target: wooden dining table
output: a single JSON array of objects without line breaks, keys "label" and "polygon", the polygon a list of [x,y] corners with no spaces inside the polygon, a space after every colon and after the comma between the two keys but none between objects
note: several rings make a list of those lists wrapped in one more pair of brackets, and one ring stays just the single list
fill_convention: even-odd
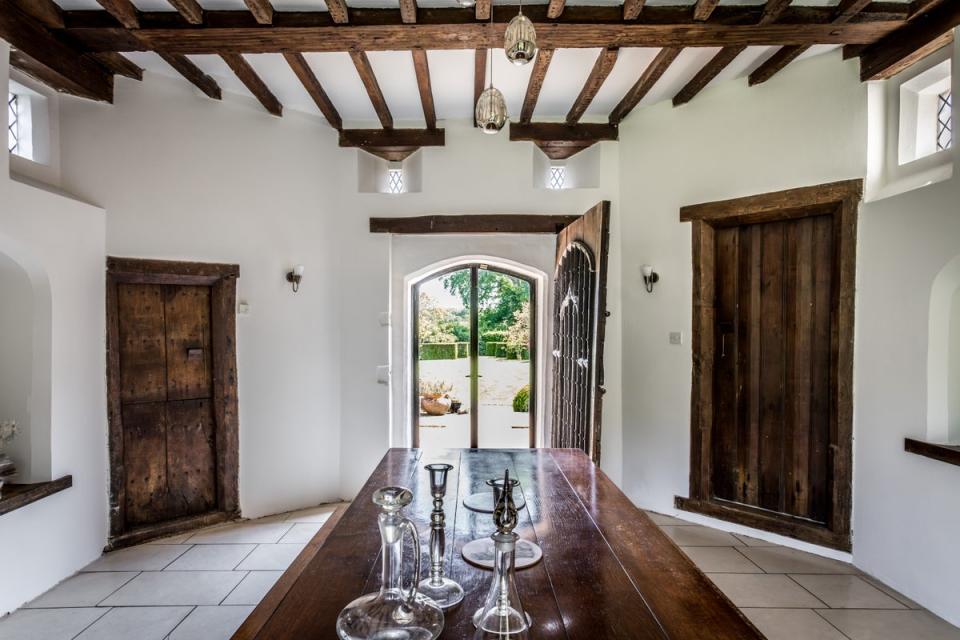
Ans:
[{"label": "wooden dining table", "polygon": [[543,548],[542,561],[516,573],[521,602],[532,619],[531,639],[732,640],[764,638],[685,555],[582,451],[567,449],[466,449],[431,451],[390,449],[351,505],[335,512],[234,635],[233,640],[293,640],[336,639],[336,618],[343,607],[358,596],[379,590],[381,542],[377,524],[378,507],[371,502],[375,489],[396,484],[411,489],[415,499],[404,511],[420,531],[425,568],[429,566],[427,557],[432,499],[425,464],[436,462],[452,463],[444,506],[446,515],[446,573],[465,588],[464,602],[446,612],[442,639],[459,640],[473,638],[472,613],[481,605],[493,573],[467,563],[460,553],[465,544],[494,532],[491,514],[468,510],[462,503],[468,495],[488,490],[486,480],[503,476],[505,469],[518,479],[526,504],[520,511],[516,533]]}]

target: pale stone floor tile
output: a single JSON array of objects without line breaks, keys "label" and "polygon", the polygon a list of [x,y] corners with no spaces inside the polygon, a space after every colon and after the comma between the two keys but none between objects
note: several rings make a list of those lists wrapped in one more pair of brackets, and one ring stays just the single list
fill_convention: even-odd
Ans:
[{"label": "pale stone floor tile", "polygon": [[785,547],[748,547],[742,547],[741,552],[765,571],[769,573],[822,574],[855,574],[859,572],[850,564]]},{"label": "pale stone floor tile", "polygon": [[646,511],[646,513],[654,523],[660,526],[672,525],[679,526],[686,526],[695,524],[674,517],[650,511]]},{"label": "pale stone floor tile", "polygon": [[82,573],[69,578],[41,596],[24,606],[26,608],[94,607],[137,576],[138,572],[112,572],[108,573]]},{"label": "pale stone floor tile", "polygon": [[919,610],[924,608],[914,601],[883,583],[875,577],[865,574],[859,576],[869,583],[895,599],[908,608]]},{"label": "pale stone floor tile", "polygon": [[251,571],[243,581],[237,586],[221,604],[227,605],[254,605],[258,604],[283,573],[282,571]]},{"label": "pale stone floor tile", "polygon": [[308,543],[316,534],[322,526],[322,523],[294,523],[292,528],[280,539],[280,543]]},{"label": "pale stone floor tile", "polygon": [[199,570],[228,571],[235,569],[258,545],[253,544],[224,544],[222,545],[197,545],[193,547],[166,568],[167,571],[195,571]]},{"label": "pale stone floor tile", "polygon": [[960,640],[960,630],[926,611],[904,610],[897,611],[885,610],[852,610],[833,609],[816,611],[852,640]]},{"label": "pale stone floor tile", "polygon": [[293,527],[294,523],[279,522],[275,523],[240,523],[201,532],[188,539],[188,544],[198,544],[253,543],[257,544],[266,543],[277,543]]},{"label": "pale stone floor tile", "polygon": [[235,569],[240,570],[250,570],[254,571],[265,570],[286,570],[304,548],[306,544],[274,544],[272,545],[260,545],[241,562]]},{"label": "pale stone floor tile", "polygon": [[775,543],[741,534],[732,534],[746,546],[761,547],[775,547],[780,546]]},{"label": "pale stone floor tile", "polygon": [[78,636],[76,640],[162,640],[192,611],[191,607],[154,607],[134,607],[114,608]]},{"label": "pale stone floor tile", "polygon": [[169,636],[170,640],[229,640],[234,633],[253,610],[254,606],[201,606],[194,609]]},{"label": "pale stone floor tile", "polygon": [[103,602],[103,606],[167,606],[212,605],[219,604],[240,582],[245,576],[245,572],[225,571],[165,571],[142,573]]},{"label": "pale stone floor tile", "polygon": [[732,534],[698,525],[686,526],[677,526],[669,525],[661,528],[678,546],[725,546],[730,547],[742,544]]},{"label": "pale stone floor tile", "polygon": [[791,575],[790,577],[832,608],[873,609],[902,609],[906,607],[893,598],[856,576],[852,575],[811,575]]},{"label": "pale stone floor tile", "polygon": [[744,556],[734,547],[681,547],[685,554],[705,573],[763,573],[763,571]]},{"label": "pale stone floor tile", "polygon": [[749,574],[735,574],[713,573],[708,576],[737,607],[800,608],[814,608],[824,606],[819,600],[785,575]]},{"label": "pale stone floor tile", "polygon": [[110,610],[103,608],[65,608],[63,609],[21,609],[0,620],[0,640],[71,640]]},{"label": "pale stone floor tile", "polygon": [[812,610],[808,609],[745,608],[741,610],[753,624],[766,636],[767,640],[847,640],[846,637]]},{"label": "pale stone floor tile", "polygon": [[84,572],[120,571],[157,571],[161,570],[190,549],[190,545],[141,545],[111,552],[106,554],[83,569]]},{"label": "pale stone floor tile", "polygon": [[184,543],[189,537],[197,533],[197,531],[191,531],[189,532],[175,535],[151,541],[145,544],[154,545],[163,545],[167,544],[172,545],[176,545]]},{"label": "pale stone floor tile", "polygon": [[311,508],[297,511],[287,514],[285,520],[293,522],[312,522],[323,523],[329,518],[340,504],[333,503]]}]

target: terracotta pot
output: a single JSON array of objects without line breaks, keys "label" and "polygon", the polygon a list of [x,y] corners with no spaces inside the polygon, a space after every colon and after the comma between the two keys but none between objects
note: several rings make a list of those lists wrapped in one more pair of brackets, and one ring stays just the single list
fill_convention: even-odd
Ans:
[{"label": "terracotta pot", "polygon": [[449,397],[443,396],[444,397],[435,398],[421,397],[420,404],[422,410],[429,415],[434,416],[440,416],[445,415],[450,411],[451,401]]}]

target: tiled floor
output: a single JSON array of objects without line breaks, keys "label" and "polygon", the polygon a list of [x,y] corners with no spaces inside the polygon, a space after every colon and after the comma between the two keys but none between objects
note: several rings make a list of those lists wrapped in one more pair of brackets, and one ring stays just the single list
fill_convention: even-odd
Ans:
[{"label": "tiled floor", "polygon": [[924,610],[913,602],[848,564],[787,548],[745,536],[723,532],[651,512],[651,517],[770,640],[960,640],[960,630]]},{"label": "tiled floor", "polygon": [[[70,579],[0,621],[0,640],[227,640],[337,506],[331,505],[237,524],[223,525],[107,554]],[[695,525],[667,516],[651,513],[651,517],[751,620],[771,640],[960,640],[960,631],[850,565],[746,537]]]}]

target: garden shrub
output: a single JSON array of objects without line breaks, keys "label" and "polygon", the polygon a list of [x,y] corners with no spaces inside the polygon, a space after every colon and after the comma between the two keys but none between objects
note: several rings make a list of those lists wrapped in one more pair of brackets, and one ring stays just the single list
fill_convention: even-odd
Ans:
[{"label": "garden shrub", "polygon": [[516,412],[529,412],[530,392],[530,387],[529,384],[521,388],[516,394],[512,402],[513,410]]}]

